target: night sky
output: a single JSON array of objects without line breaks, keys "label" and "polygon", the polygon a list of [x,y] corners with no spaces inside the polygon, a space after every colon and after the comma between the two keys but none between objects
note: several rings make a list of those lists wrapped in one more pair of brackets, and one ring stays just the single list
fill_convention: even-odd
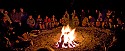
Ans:
[{"label": "night sky", "polygon": [[93,7],[100,6],[110,6],[114,7],[118,6],[123,5],[124,2],[123,2],[119,0],[117,1],[113,0],[115,1],[111,0],[0,0],[0,5],[1,3],[2,7],[12,7],[10,6],[15,7],[20,7],[18,6],[28,7],[37,7],[38,5],[42,7],[47,7],[48,5],[48,7],[52,6],[55,7],[59,7],[63,6],[64,7],[68,7],[72,5],[79,7],[81,6],[82,7],[88,7],[86,6],[91,7],[95,6]]},{"label": "night sky", "polygon": [[81,11],[81,9],[106,9],[104,8],[109,9],[113,9],[118,10],[119,9],[123,9],[124,3],[123,2],[118,0],[119,1],[107,0],[0,0],[0,8],[4,8],[10,10],[13,8],[18,8],[22,7],[26,9],[24,10],[31,12],[31,11],[34,12],[43,13],[48,15],[49,14],[55,14],[60,15],[58,14],[63,14],[66,9],[70,11],[73,11],[71,10],[76,9],[76,11]]}]

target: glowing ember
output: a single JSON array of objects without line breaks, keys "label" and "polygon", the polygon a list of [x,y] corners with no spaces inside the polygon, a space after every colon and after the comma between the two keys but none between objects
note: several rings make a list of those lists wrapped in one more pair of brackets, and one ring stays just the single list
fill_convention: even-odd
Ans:
[{"label": "glowing ember", "polygon": [[74,41],[76,35],[75,34],[75,29],[71,30],[68,24],[67,26],[63,26],[62,30],[61,31],[62,33],[60,39],[57,43],[56,45],[58,45],[55,47],[60,48],[72,48],[77,46],[78,44],[77,45]]}]

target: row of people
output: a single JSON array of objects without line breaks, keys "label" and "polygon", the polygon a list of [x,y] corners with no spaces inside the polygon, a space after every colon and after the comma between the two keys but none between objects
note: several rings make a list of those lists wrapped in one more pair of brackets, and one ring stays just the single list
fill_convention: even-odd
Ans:
[{"label": "row of people", "polygon": [[55,15],[52,16],[52,18],[49,18],[47,15],[46,18],[43,20],[39,14],[37,18],[36,17],[36,22],[35,19],[31,16],[33,15],[29,15],[28,20],[27,18],[27,23],[30,28],[34,28],[43,29],[49,29],[54,28],[54,27],[59,25],[59,23],[55,17]]},{"label": "row of people", "polygon": [[[18,14],[14,8],[11,14],[10,12],[10,16],[8,16],[8,12],[6,11],[4,11],[3,15],[4,13],[4,15],[11,24],[13,21],[13,25],[17,25],[15,24],[18,23],[23,26],[26,27],[24,25],[28,24],[28,27],[32,29],[33,27],[33,29],[37,28],[42,29],[50,29],[55,26],[58,26],[60,24],[65,25],[69,24],[69,21],[72,20],[72,24],[79,26],[77,25],[81,24],[83,26],[87,26],[85,25],[91,26],[95,26],[100,27],[102,23],[102,27],[105,27],[103,26],[107,23],[105,22],[110,22],[115,21],[115,24],[118,20],[119,23],[117,24],[120,24],[121,20],[119,17],[117,21],[116,18],[117,20],[117,16],[114,15],[116,14],[115,11],[110,11],[109,9],[106,13],[105,11],[105,14],[100,11],[96,10],[95,13],[95,15],[91,14],[90,15],[90,11],[89,9],[86,13],[83,9],[81,15],[80,14],[80,19],[79,17],[75,10],[73,10],[73,12],[70,17],[70,13],[69,15],[67,10],[61,19],[60,20],[60,21],[59,23],[53,14],[52,18],[49,18],[47,15],[43,21],[43,19],[39,14],[37,18],[38,19],[34,19],[31,14],[30,16],[29,14],[29,17],[26,12],[23,11],[23,8],[20,8],[20,12]],[[71,16],[71,20],[70,18]]]},{"label": "row of people", "polygon": [[[79,26],[81,24],[81,26],[95,26],[95,27],[100,27],[100,28],[115,28],[115,27],[124,25],[124,21],[121,19],[121,17],[116,16],[116,13],[114,11],[110,11],[109,9],[107,13],[105,13],[105,15],[103,15],[104,13],[99,12],[96,10],[96,14],[95,14],[97,16],[89,15],[89,16],[85,16],[86,15],[83,9],[82,12],[83,14],[81,14],[81,19],[78,18],[78,14],[75,12],[75,9],[71,16],[72,16],[72,19],[69,19],[69,16],[70,14],[69,15],[67,11],[65,13],[62,18],[60,19],[60,22],[62,25],[66,25],[69,24],[69,21],[71,21],[72,20],[72,24],[74,24],[75,26]],[[97,14],[97,15],[96,14]],[[81,23],[80,23],[81,22]],[[71,24],[71,23],[70,24]]]},{"label": "row of people", "polygon": [[[18,25],[25,27],[27,23],[29,27],[32,28],[34,27],[37,28],[39,27],[39,29],[46,29],[50,27],[50,28],[53,27],[58,26],[59,22],[58,24],[56,17],[55,19],[55,15],[52,16],[52,18],[49,18],[47,15],[45,19],[41,18],[40,14],[39,16],[38,14],[37,19],[33,19],[35,18],[31,15],[27,16],[29,15],[25,12],[24,12],[23,8],[20,8],[20,12],[19,13],[15,10],[17,9],[13,9],[11,13],[9,13],[5,10],[6,11],[1,11],[1,15],[2,14],[4,15],[0,17],[4,17],[5,16],[11,25],[11,23],[14,25],[20,24]],[[53,23],[50,23],[51,22]]]}]

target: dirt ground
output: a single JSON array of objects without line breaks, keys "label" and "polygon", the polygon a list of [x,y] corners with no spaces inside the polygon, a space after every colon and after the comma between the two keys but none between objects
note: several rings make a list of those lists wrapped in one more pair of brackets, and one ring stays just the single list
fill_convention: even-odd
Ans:
[{"label": "dirt ground", "polygon": [[[32,37],[29,38],[33,41],[34,44],[33,45],[26,48],[25,50],[28,51],[36,51],[41,48],[46,48],[51,51],[87,51],[85,50],[93,51],[97,50],[102,51],[107,50],[109,46],[111,46],[113,41],[117,38],[115,38],[113,33],[111,33],[111,31],[107,29],[104,29],[92,27],[76,27],[76,32],[75,30],[76,37],[74,41],[76,41],[78,44],[79,45],[74,48],[65,48],[67,49],[61,48],[55,48],[55,45],[59,40],[61,33],[61,31],[62,27],[59,27],[55,28],[51,30],[43,30],[39,33],[35,35],[39,35],[35,37],[30,36]],[[34,33],[29,33],[32,34]]]}]

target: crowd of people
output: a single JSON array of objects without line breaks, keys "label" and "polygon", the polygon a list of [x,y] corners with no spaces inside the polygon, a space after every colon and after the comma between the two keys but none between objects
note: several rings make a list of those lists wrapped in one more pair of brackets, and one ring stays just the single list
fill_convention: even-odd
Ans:
[{"label": "crowd of people", "polygon": [[[120,18],[122,17],[116,16],[116,12],[112,10],[107,10],[107,12],[105,12],[97,10],[93,11],[87,10],[87,12],[84,11],[86,10],[82,10],[80,15],[79,17],[79,13],[78,15],[74,9],[71,15],[70,13],[69,15],[68,10],[66,10],[62,18],[61,16],[61,19],[55,19],[58,18],[54,15],[53,15],[50,17],[46,15],[44,19],[41,15],[42,14],[38,14],[37,17],[33,17],[33,15],[31,15],[26,12],[25,12],[23,8],[20,8],[20,9],[19,13],[15,8],[11,11],[13,12],[8,12],[7,10],[1,9],[0,10],[0,46],[1,44],[0,49],[10,48],[8,49],[20,48],[18,47],[24,48],[30,45],[34,45],[33,44],[32,40],[28,39],[28,35],[27,35],[28,33],[26,32],[29,32],[33,30],[51,30],[53,28],[60,26],[64,26],[68,24],[71,24],[70,21],[71,23],[72,21],[72,25],[76,26],[89,27],[93,27],[109,29],[113,31],[116,31],[117,33],[117,30],[125,30],[125,29],[124,19]],[[22,45],[25,44],[25,46]]]}]

